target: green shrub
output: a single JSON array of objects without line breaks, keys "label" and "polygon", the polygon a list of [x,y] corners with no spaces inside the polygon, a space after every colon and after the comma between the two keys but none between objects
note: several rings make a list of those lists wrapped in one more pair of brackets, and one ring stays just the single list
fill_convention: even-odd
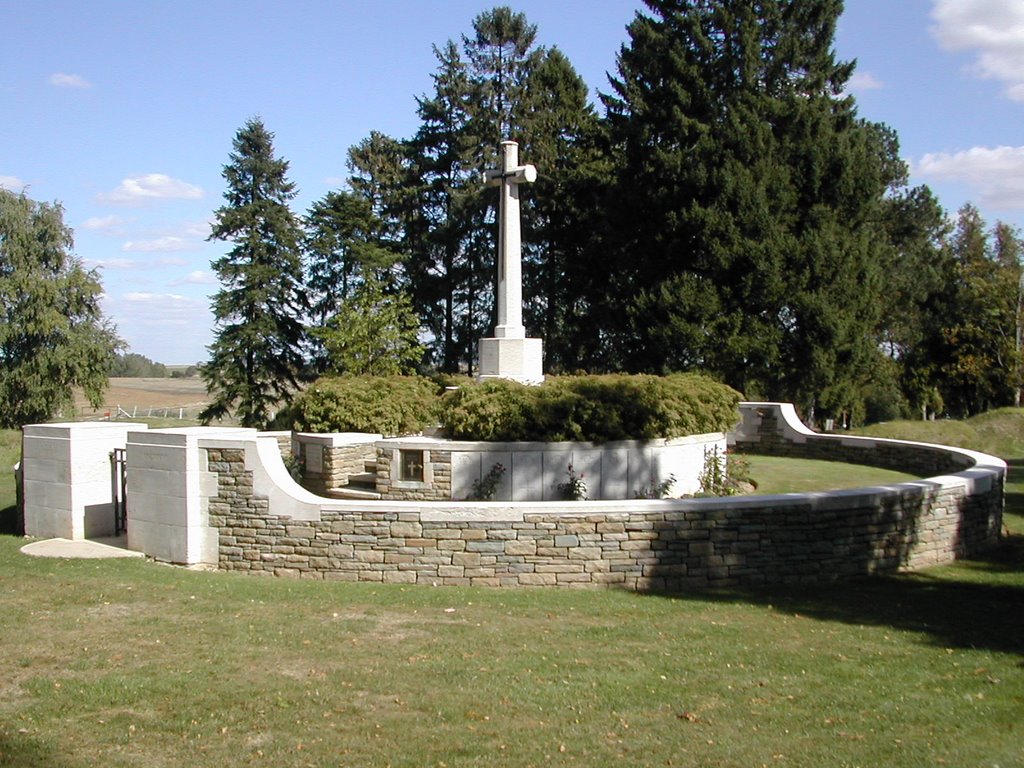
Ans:
[{"label": "green shrub", "polygon": [[456,390],[448,392],[442,401],[441,422],[449,438],[490,441],[506,441],[526,439],[518,436],[523,434],[528,427],[526,407],[531,387],[507,380],[490,380],[478,383],[467,380]]},{"label": "green shrub", "polygon": [[737,422],[740,394],[733,389],[698,374],[676,374],[662,377],[647,375],[616,375],[549,377],[542,386],[528,386],[506,381],[468,382],[444,397],[440,421],[452,439],[495,441],[580,441],[603,442],[617,440],[666,438],[730,430]]},{"label": "green shrub", "polygon": [[300,394],[293,402],[274,422],[278,428],[320,433],[343,432],[367,432],[393,436],[418,433],[437,423],[438,387],[429,379],[416,376],[342,376],[321,378]]}]

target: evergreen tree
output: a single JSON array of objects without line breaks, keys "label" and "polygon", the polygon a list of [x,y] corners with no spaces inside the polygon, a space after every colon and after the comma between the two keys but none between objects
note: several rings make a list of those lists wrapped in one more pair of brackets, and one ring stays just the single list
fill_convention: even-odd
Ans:
[{"label": "evergreen tree", "polygon": [[482,151],[487,153],[487,159],[495,158],[501,141],[513,138],[522,124],[524,116],[520,108],[526,97],[529,79],[542,54],[541,50],[533,48],[538,28],[527,21],[525,14],[513,12],[508,6],[499,6],[478,15],[472,22],[474,35],[462,37],[475,92],[473,98],[475,105],[474,116],[478,123],[476,131]]},{"label": "evergreen tree", "polygon": [[383,281],[371,276],[358,285],[351,296],[341,304],[337,312],[323,327],[316,330],[326,349],[329,371],[336,373],[359,375],[386,376],[414,373],[422,358],[423,349],[418,340],[419,319],[407,294],[394,289],[389,290]]},{"label": "evergreen tree", "polygon": [[452,41],[437,51],[439,64],[433,97],[420,99],[422,126],[410,147],[425,195],[423,252],[433,254],[423,261],[414,256],[410,265],[429,264],[430,269],[409,272],[412,285],[427,287],[423,295],[416,289],[417,305],[443,350],[438,360],[446,371],[459,366],[472,371],[477,339],[488,334],[494,319],[497,196],[480,183],[481,172],[497,165],[500,141],[513,138],[520,143],[520,157],[541,169],[538,189],[521,188],[525,319],[531,330],[552,339],[547,348],[549,362],[558,367],[570,344],[567,317],[578,319],[582,304],[572,300],[561,303],[571,276],[565,269],[582,261],[568,259],[579,252],[582,232],[571,196],[578,184],[583,157],[578,146],[597,124],[585,85],[559,50],[535,47],[536,29],[523,15],[503,6],[479,14],[472,22],[473,34],[462,38],[462,54]]},{"label": "evergreen tree", "polygon": [[950,242],[951,263],[944,296],[935,319],[929,353],[939,369],[939,384],[946,407],[954,415],[967,416],[1014,402],[1019,385],[1020,357],[1017,340],[1020,269],[1018,260],[1020,245],[1014,232],[1003,225],[996,225],[991,244],[985,222],[976,207],[968,203],[960,209],[956,227]]},{"label": "evergreen tree", "polygon": [[524,92],[520,132],[521,152],[542,171],[522,201],[525,323],[544,339],[545,367],[548,372],[577,370],[591,362],[594,325],[590,316],[599,309],[588,301],[596,282],[602,287],[607,277],[599,246],[591,248],[590,228],[596,194],[605,185],[603,156],[597,144],[599,124],[588,98],[588,88],[561,51],[553,48],[543,51],[529,74]]},{"label": "evergreen tree", "polygon": [[[323,327],[367,279],[382,279],[391,271],[399,256],[382,243],[382,223],[373,213],[371,202],[363,196],[347,191],[332,191],[314,203],[305,219],[304,247],[307,257],[307,289],[313,326]],[[320,335],[314,334],[311,340],[313,364],[317,370],[323,370],[328,361]]]},{"label": "evergreen tree", "polygon": [[472,210],[479,208],[481,193],[474,157],[477,142],[470,129],[471,94],[467,70],[456,45],[450,41],[444,48],[434,48],[439,67],[434,75],[434,94],[417,99],[421,126],[409,144],[416,180],[418,214],[410,230],[408,275],[415,305],[436,343],[436,364],[445,372],[457,372],[461,365],[472,371],[475,342],[474,333],[481,325],[479,296],[487,284],[471,262],[469,234]]},{"label": "evergreen tree", "polygon": [[27,423],[46,422],[63,409],[73,405],[73,388],[80,386],[93,406],[99,406],[108,383],[108,372],[122,343],[99,306],[102,289],[98,273],[85,269],[73,252],[72,230],[64,224],[61,205],[35,202],[24,195],[0,189],[0,405],[0,428],[18,428]]},{"label": "evergreen tree", "polygon": [[309,294],[310,309],[315,324],[322,325],[368,276],[382,277],[390,272],[400,257],[385,244],[381,233],[383,226],[374,214],[369,199],[348,191],[332,191],[313,204],[305,220],[304,246],[308,257],[308,276],[306,287]]},{"label": "evergreen tree", "polygon": [[620,354],[608,362],[647,372],[704,367],[749,396],[796,400],[810,417],[854,409],[859,387],[877,363],[876,337],[886,242],[879,230],[881,201],[902,180],[892,132],[858,119],[853,99],[841,96],[854,65],[835,61],[831,43],[842,4],[837,0],[776,0],[757,4],[743,0],[645,0],[652,15],[638,15],[629,27],[630,43],[621,50],[612,94],[605,97],[617,180],[610,186],[608,238],[616,277],[609,285],[608,302],[620,323],[608,329]]},{"label": "evergreen tree", "polygon": [[288,204],[297,192],[287,177],[288,162],[274,157],[273,136],[255,117],[238,131],[223,176],[226,181],[225,204],[216,211],[210,239],[233,243],[231,251],[211,264],[222,285],[212,304],[217,336],[210,348],[211,357],[201,371],[213,400],[200,416],[205,422],[234,413],[244,427],[261,427],[269,422],[277,405],[291,395],[297,386],[303,366],[302,346],[304,339],[302,320],[306,310],[300,249],[301,230]]},{"label": "evergreen tree", "polygon": [[885,420],[909,416],[911,410],[918,411],[924,419],[943,410],[940,384],[941,376],[932,347],[937,322],[944,312],[945,294],[952,277],[953,261],[947,242],[950,227],[945,212],[927,187],[918,187],[887,198],[883,210],[883,224],[891,247],[885,267],[888,302],[879,327],[878,344],[896,366],[900,392],[899,398],[889,397],[891,405],[885,414],[878,409],[868,415],[869,420]]},{"label": "evergreen tree", "polygon": [[[500,162],[500,145],[503,140],[520,140],[524,122],[528,119],[525,102],[528,80],[542,57],[542,50],[534,47],[537,27],[529,23],[524,13],[514,13],[508,6],[499,6],[477,15],[472,21],[473,35],[462,37],[469,78],[469,131],[474,140],[474,167],[476,202],[468,211],[469,235],[465,243],[469,266],[469,279],[474,307],[480,309],[470,315],[471,333],[476,339],[488,334],[496,322],[497,195],[482,188],[479,178],[485,169],[497,167]],[[520,194],[524,209],[523,218],[527,220],[531,190],[520,188]],[[530,238],[530,224],[526,221],[522,222],[524,239]],[[520,157],[527,163],[529,156],[521,146]]]},{"label": "evergreen tree", "polygon": [[998,222],[993,232],[995,257],[999,267],[1000,282],[1004,293],[1003,301],[1008,315],[1012,318],[1012,336],[1013,354],[1010,375],[1013,394],[1012,403],[1014,407],[1019,407],[1024,386],[1024,269],[1021,260],[1024,253],[1024,243],[1018,230],[1002,222]]}]

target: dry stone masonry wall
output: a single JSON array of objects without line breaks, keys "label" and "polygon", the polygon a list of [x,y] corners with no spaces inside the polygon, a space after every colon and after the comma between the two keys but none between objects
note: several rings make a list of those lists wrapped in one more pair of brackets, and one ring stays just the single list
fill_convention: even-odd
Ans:
[{"label": "dry stone masonry wall", "polygon": [[[942,465],[938,472],[974,465],[962,474],[887,487],[821,494],[664,501],[543,503],[518,505],[412,502],[380,504],[327,502],[310,521],[275,513],[247,467],[244,449],[207,449],[207,470],[217,475],[217,493],[209,499],[209,519],[220,535],[219,568],[269,575],[368,582],[506,587],[551,586],[583,588],[616,587],[637,590],[682,590],[695,585],[734,585],[828,581],[866,574],[918,568],[945,562],[984,550],[999,540],[1005,465],[989,456],[985,467],[964,451],[943,459],[929,448],[918,466]],[[807,439],[807,433],[787,434],[791,419],[776,406],[757,405],[760,410],[747,410],[735,441],[745,449],[784,453],[803,434],[799,455],[813,455],[816,441],[825,448],[815,456],[832,455],[836,438]],[[911,448],[885,445],[884,463],[917,456]]]}]

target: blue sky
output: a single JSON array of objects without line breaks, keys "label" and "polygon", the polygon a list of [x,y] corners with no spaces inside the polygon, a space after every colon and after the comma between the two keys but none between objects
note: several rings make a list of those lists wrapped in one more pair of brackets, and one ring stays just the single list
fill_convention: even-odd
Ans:
[{"label": "blue sky", "polygon": [[[346,178],[346,150],[375,130],[406,138],[416,130],[415,96],[429,92],[436,64],[431,48],[469,31],[472,17],[498,3],[458,0],[246,0],[0,0],[0,25],[6,41],[0,52],[0,186],[64,205],[66,222],[74,229],[77,255],[103,275],[105,309],[132,350],[169,365],[205,361],[213,329],[208,299],[218,287],[209,266],[226,245],[205,242],[213,210],[221,204],[224,186],[221,174],[237,129],[258,115],[275,135],[275,150],[290,163],[290,177],[300,189],[293,208],[298,214]],[[835,45],[840,58],[859,61],[853,87],[862,117],[895,127],[915,184],[928,183],[951,215],[967,200],[977,204],[990,225],[998,219],[1020,227],[1024,224],[1024,6],[1023,0],[848,0]],[[538,26],[538,43],[560,47],[593,91],[604,90],[639,0],[524,0],[510,4]]]}]

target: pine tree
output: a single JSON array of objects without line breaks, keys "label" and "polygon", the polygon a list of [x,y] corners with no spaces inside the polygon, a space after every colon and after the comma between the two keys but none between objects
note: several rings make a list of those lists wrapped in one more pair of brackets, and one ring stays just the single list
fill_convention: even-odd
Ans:
[{"label": "pine tree", "polygon": [[536,28],[507,7],[498,7],[474,17],[471,34],[436,48],[437,68],[432,92],[418,98],[419,131],[408,141],[387,140],[375,133],[351,151],[353,174],[350,184],[354,192],[368,195],[377,203],[403,256],[401,285],[409,292],[429,334],[432,360],[441,370],[474,372],[477,339],[488,335],[493,319],[496,243],[496,196],[482,185],[481,173],[497,163],[500,140],[512,138],[520,142],[522,161],[536,164],[541,174],[537,192],[522,190],[525,316],[532,330],[552,337],[548,360],[557,368],[578,369],[582,352],[594,359],[593,326],[582,320],[593,302],[573,297],[573,290],[600,282],[603,263],[591,268],[583,252],[602,258],[601,250],[583,247],[591,238],[592,213],[594,166],[601,163],[595,140],[598,126],[585,86],[562,53],[535,46]]},{"label": "pine tree", "polygon": [[212,303],[217,338],[209,348],[212,355],[201,371],[213,400],[200,416],[206,422],[234,413],[244,427],[263,427],[270,421],[277,406],[295,391],[303,368],[302,348],[304,337],[302,318],[306,310],[300,247],[301,231],[288,203],[296,194],[294,185],[287,178],[288,162],[274,157],[273,136],[256,117],[238,131],[223,176],[226,181],[225,204],[216,211],[210,239],[233,243],[231,251],[211,264],[222,285]]},{"label": "pine tree", "polygon": [[588,301],[596,281],[603,287],[607,278],[598,247],[591,247],[590,218],[595,192],[604,186],[602,156],[597,147],[598,121],[588,97],[588,88],[561,51],[555,48],[544,50],[529,73],[519,113],[521,152],[541,171],[535,184],[523,196],[524,320],[544,340],[545,368],[548,372],[569,371],[588,366],[595,325],[590,315],[598,309]]},{"label": "pine tree", "polygon": [[409,144],[409,151],[414,160],[418,196],[417,237],[410,241],[409,279],[416,307],[436,342],[436,362],[444,372],[457,372],[461,364],[472,371],[476,332],[482,323],[478,296],[488,283],[472,270],[468,236],[472,211],[480,206],[481,190],[474,160],[475,140],[470,128],[470,87],[466,67],[456,45],[450,41],[444,48],[434,48],[439,67],[434,75],[434,94],[417,99],[421,126]]},{"label": "pine tree", "polygon": [[473,100],[476,106],[474,117],[478,124],[476,131],[483,151],[488,153],[488,159],[496,157],[501,140],[513,139],[524,118],[520,108],[526,97],[527,85],[532,71],[537,65],[542,52],[534,47],[537,27],[529,23],[524,13],[515,13],[507,6],[500,6],[477,15],[472,23],[474,32],[472,36],[463,36],[463,44],[469,64],[470,76],[476,91]]},{"label": "pine tree", "polygon": [[621,322],[609,330],[628,369],[653,371],[704,367],[750,396],[795,399],[813,419],[815,409],[832,414],[854,407],[858,388],[877,360],[875,343],[885,242],[878,229],[880,202],[900,177],[889,131],[858,119],[854,102],[841,94],[854,65],[835,61],[831,43],[842,4],[836,0],[778,0],[756,4],[741,0],[645,0],[652,15],[639,15],[629,27],[630,42],[621,52],[612,94],[605,97],[617,179],[610,186],[608,235],[615,274],[607,300]]},{"label": "pine tree", "polygon": [[0,428],[19,428],[26,423],[45,422],[73,403],[73,388],[80,386],[93,406],[100,406],[116,351],[123,346],[112,325],[103,315],[100,305],[102,289],[97,272],[85,269],[73,252],[72,230],[64,224],[61,205],[36,202],[23,195],[0,188],[0,406]]}]

